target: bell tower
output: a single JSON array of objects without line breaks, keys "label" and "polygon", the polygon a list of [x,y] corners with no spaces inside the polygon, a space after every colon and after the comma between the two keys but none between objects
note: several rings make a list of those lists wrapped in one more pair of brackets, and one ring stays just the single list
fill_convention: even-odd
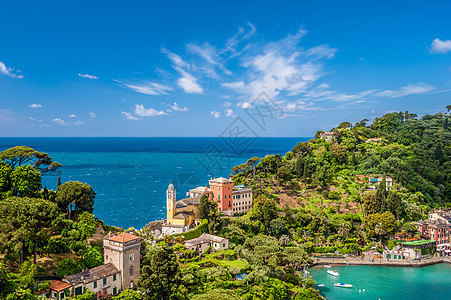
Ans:
[{"label": "bell tower", "polygon": [[167,202],[167,222],[168,224],[172,224],[173,222],[173,217],[175,213],[176,199],[176,191],[173,184],[171,183],[168,187],[167,192],[166,190]]}]

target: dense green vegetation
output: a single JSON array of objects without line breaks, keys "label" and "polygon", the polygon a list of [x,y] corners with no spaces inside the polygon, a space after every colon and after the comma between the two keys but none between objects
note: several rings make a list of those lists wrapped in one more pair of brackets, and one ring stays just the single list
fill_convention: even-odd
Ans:
[{"label": "dense green vegetation", "polygon": [[[199,209],[202,222],[198,227],[187,233],[167,236],[162,240],[154,240],[151,233],[144,230],[138,232],[147,243],[142,254],[141,276],[138,283],[138,291],[125,290],[112,299],[218,299],[226,297],[233,299],[321,299],[318,291],[314,289],[315,282],[302,271],[320,256],[356,256],[374,246],[380,253],[385,248],[392,249],[399,241],[389,237],[404,232],[408,237],[417,235],[413,222],[425,217],[432,208],[451,207],[451,134],[448,124],[449,114],[428,115],[418,118],[415,114],[399,112],[386,114],[369,125],[366,119],[353,125],[346,121],[331,130],[334,137],[330,140],[323,139],[321,130],[317,132],[314,139],[300,143],[284,155],[270,155],[260,158],[254,157],[231,170],[235,184],[245,184],[254,190],[253,208],[246,214],[237,211],[234,217],[224,217],[218,211],[216,202],[201,197]],[[45,283],[36,284],[35,277],[41,274],[69,275],[103,263],[102,247],[93,237],[94,232],[104,224],[92,215],[95,194],[89,185],[78,182],[59,182],[57,191],[42,189],[40,176],[44,172],[58,172],[59,164],[53,162],[48,155],[26,147],[15,147],[0,153],[0,246],[3,262],[0,266],[0,298],[15,299],[36,299],[35,292],[45,288]],[[229,249],[215,252],[210,248],[200,255],[197,251],[186,249],[182,242],[199,236],[205,232],[229,238]],[[39,257],[55,257],[54,266],[40,266]],[[94,293],[88,293],[76,299],[95,299]]]}]

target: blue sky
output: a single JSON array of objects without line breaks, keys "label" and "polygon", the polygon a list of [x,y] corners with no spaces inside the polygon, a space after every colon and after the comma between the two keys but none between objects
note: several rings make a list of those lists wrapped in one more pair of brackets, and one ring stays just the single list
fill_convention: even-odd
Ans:
[{"label": "blue sky", "polygon": [[[251,135],[266,136],[312,136],[318,129],[329,129],[344,121],[357,122],[364,118],[371,119],[390,111],[407,110],[421,115],[444,111],[445,106],[451,104],[451,3],[443,1],[382,1],[367,3],[360,1],[227,1],[220,2],[177,1],[169,3],[144,1],[3,1],[0,6],[0,136],[218,136],[237,118],[249,127]],[[269,102],[280,112],[267,119],[263,126],[250,116],[258,106]]]}]

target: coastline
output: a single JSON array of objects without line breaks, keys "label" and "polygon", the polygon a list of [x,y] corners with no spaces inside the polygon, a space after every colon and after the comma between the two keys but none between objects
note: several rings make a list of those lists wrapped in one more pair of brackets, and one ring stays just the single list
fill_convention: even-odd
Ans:
[{"label": "coastline", "polygon": [[388,261],[381,259],[376,259],[373,261],[364,259],[356,258],[315,258],[315,259],[312,265],[313,267],[317,267],[325,265],[344,266],[358,265],[371,266],[380,266],[403,267],[423,267],[442,263],[446,263],[451,264],[451,258],[439,257],[441,258],[437,258],[425,259],[421,261],[410,262]]}]

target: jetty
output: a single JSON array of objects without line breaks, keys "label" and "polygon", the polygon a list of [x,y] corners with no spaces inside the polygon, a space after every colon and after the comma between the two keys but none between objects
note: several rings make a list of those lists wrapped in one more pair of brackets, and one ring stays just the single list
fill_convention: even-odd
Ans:
[{"label": "jetty", "polygon": [[387,260],[382,258],[378,259],[369,258],[365,257],[347,257],[345,258],[314,258],[313,266],[317,266],[322,267],[325,265],[339,265],[343,266],[350,265],[356,265],[379,266],[409,267],[420,267],[438,264],[441,263],[451,263],[451,257],[441,257],[423,258],[420,260],[410,261],[412,260]]}]

